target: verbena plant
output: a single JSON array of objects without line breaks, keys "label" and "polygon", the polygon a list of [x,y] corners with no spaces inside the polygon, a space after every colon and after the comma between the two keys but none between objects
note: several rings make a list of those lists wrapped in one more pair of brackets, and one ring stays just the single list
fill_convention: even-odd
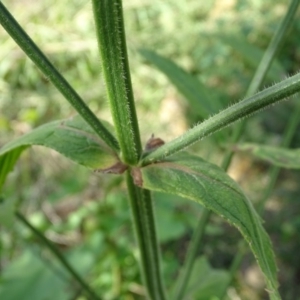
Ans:
[{"label": "verbena plant", "polygon": [[[139,250],[140,270],[148,299],[184,299],[199,243],[211,212],[218,214],[240,231],[256,259],[259,266],[265,277],[266,285],[271,299],[281,299],[278,290],[277,269],[270,239],[262,226],[260,217],[237,183],[225,173],[233,154],[230,150],[225,156],[221,168],[199,157],[182,150],[212,134],[248,116],[296,93],[300,90],[300,74],[297,74],[254,95],[260,86],[272,62],[296,10],[299,1],[292,1],[288,11],[272,40],[262,60],[247,92],[245,99],[215,114],[172,141],[165,143],[158,137],[152,137],[143,148],[141,142],[129,70],[121,0],[92,0],[100,54],[105,82],[113,119],[114,127],[98,118],[39,49],[7,10],[0,1],[0,21],[3,27],[29,57],[78,112],[78,116],[45,124],[7,144],[0,151],[0,189],[23,151],[32,145],[41,145],[55,150],[79,164],[107,174],[125,174],[133,223]],[[177,195],[199,203],[205,207],[182,270],[171,292],[166,293],[160,269],[160,256],[156,232],[151,191],[157,191]],[[210,99],[210,95],[205,94],[199,83],[170,61],[148,50],[141,50],[141,53],[169,76],[171,80],[199,111],[204,116],[214,113],[220,106],[217,102]],[[295,166],[291,161],[299,160],[299,154],[282,149],[269,148],[256,145],[239,145],[237,149],[249,149],[258,155],[282,167]],[[79,283],[90,299],[101,299],[69,264],[52,243],[30,224],[22,214],[16,213],[17,217],[41,239]],[[298,120],[299,108],[288,125],[284,146],[288,145]],[[245,124],[244,120],[237,124],[232,139],[226,143],[236,143],[241,135]],[[240,253],[235,260],[230,275],[234,274],[241,258]],[[275,167],[271,177],[275,180],[279,171]],[[223,290],[223,294],[230,283],[230,277]]]}]

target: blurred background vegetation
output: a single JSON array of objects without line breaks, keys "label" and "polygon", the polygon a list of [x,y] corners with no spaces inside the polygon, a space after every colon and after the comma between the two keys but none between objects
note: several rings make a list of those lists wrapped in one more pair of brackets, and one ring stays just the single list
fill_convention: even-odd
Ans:
[{"label": "blurred background vegetation", "polygon": [[[242,98],[263,52],[287,9],[288,0],[225,0],[221,1],[173,0],[123,0],[124,11],[132,79],[143,143],[153,134],[167,141],[179,135],[201,119],[163,73],[150,64],[138,51],[141,47],[153,50],[172,60],[204,84],[225,107]],[[49,239],[58,246],[68,259],[100,295],[107,299],[144,299],[138,269],[137,254],[123,182],[119,176],[107,177],[73,164],[53,151],[35,147],[25,152],[6,182],[4,190],[5,201],[0,206],[16,207]],[[2,1],[33,39],[100,118],[111,120],[102,77],[93,23],[91,3],[86,0],[46,0],[42,1],[24,0]],[[67,118],[76,113],[1,28],[0,33],[0,146],[42,124],[56,119]],[[52,299],[87,299],[51,254],[45,249],[31,232],[15,219],[0,213],[0,298],[8,300],[25,299],[35,300],[46,299],[45,291],[50,290]],[[299,172],[283,170],[264,214],[265,226],[273,241],[278,261],[280,286],[283,299],[292,300],[300,298],[300,236]],[[163,269],[166,286],[171,285],[183,260],[188,243],[201,211],[200,206],[169,195],[155,194],[158,233],[163,253]],[[198,256],[205,255],[209,262],[208,268],[213,276],[212,285],[225,274],[237,250],[238,232],[214,215],[207,229],[203,247]],[[288,100],[249,119],[243,140],[278,146],[290,114],[299,98]],[[228,173],[239,182],[254,204],[267,185],[269,165],[255,161],[246,154],[237,154]],[[268,86],[298,71],[300,63],[300,23],[299,14],[265,83]],[[267,299],[262,277],[250,253],[245,259],[228,293],[230,299]],[[191,149],[219,165],[224,149],[216,145],[213,138],[208,138]],[[299,147],[300,130],[292,142],[292,147]],[[203,275],[195,273],[194,278],[200,282]],[[199,295],[196,299],[218,299]]]}]

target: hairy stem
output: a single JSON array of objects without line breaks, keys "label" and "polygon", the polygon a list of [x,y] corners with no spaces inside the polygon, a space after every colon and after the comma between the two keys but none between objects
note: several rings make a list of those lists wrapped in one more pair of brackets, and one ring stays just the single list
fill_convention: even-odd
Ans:
[{"label": "hairy stem", "polygon": [[162,146],[145,156],[141,163],[143,166],[163,159],[166,157],[178,152],[209,135],[234,123],[235,122],[263,109],[300,91],[300,73],[299,73],[279,83],[260,92],[255,95],[237,103],[204,121],[172,141]]},{"label": "hairy stem", "polygon": [[[246,97],[251,96],[257,91],[263,82],[271,65],[282,44],[287,32],[291,25],[298,8],[299,4],[299,0],[293,0],[290,4],[287,12],[285,16],[282,20],[271,40],[259,64],[248,88],[246,92]],[[234,130],[232,138],[230,143],[236,143],[241,137],[246,125],[246,121],[244,119]],[[232,158],[233,152],[229,150],[225,155],[222,166],[226,171],[229,166]]]},{"label": "hairy stem", "polygon": [[0,0],[0,23],[8,33],[15,41],[25,53],[35,64],[46,77],[50,80],[66,99],[106,143],[110,147],[115,150],[119,149],[117,141],[88,107],[81,98],[62,75],[58,71],[41,51],[17,22],[5,7]]},{"label": "hairy stem", "polygon": [[143,280],[144,281],[148,298],[152,300],[166,300],[160,268],[160,257],[156,233],[151,193],[148,190],[142,189],[134,185],[131,175],[128,172],[127,177],[127,183],[129,194],[130,205],[131,209],[136,238],[138,242],[140,253],[140,262]]},{"label": "hairy stem", "polygon": [[73,268],[55,246],[55,245],[48,240],[40,231],[30,224],[26,218],[21,214],[21,213],[17,212],[15,214],[18,220],[24,225],[46,246],[70,274],[76,281],[81,287],[89,297],[89,299],[96,300],[100,300],[101,298],[95,294],[95,293],[85,281],[80,276]]},{"label": "hairy stem", "polygon": [[[93,0],[93,9],[99,47],[105,81],[115,127],[122,154],[122,158],[124,162],[130,165],[136,165],[141,157],[142,150],[138,123],[135,108],[128,62],[124,29],[121,0]],[[153,300],[161,300],[165,299],[165,295],[160,270],[160,258],[155,226],[154,214],[150,192],[134,185],[133,180],[129,172],[127,172],[127,184],[132,215],[133,222],[140,253],[140,263],[142,276],[148,297]]]},{"label": "hairy stem", "polygon": [[107,92],[118,139],[122,153],[122,157],[125,162],[131,165],[135,165],[139,160],[142,152],[137,118],[135,108],[131,82],[126,46],[124,25],[123,23],[122,4],[121,0],[93,0],[93,9],[99,48],[103,68],[103,72],[106,84]]}]

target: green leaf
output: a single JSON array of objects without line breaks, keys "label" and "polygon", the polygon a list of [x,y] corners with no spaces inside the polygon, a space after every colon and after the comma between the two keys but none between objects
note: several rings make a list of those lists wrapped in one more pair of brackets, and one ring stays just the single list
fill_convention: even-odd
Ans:
[{"label": "green leaf", "polygon": [[[93,130],[79,115],[70,119],[57,121],[56,121],[43,125],[5,145],[0,151],[0,190],[7,175],[14,165],[23,150],[32,145],[39,145],[47,147],[57,151],[73,161],[77,163],[92,169],[107,169],[119,163],[117,155],[99,136],[95,134]],[[109,124],[105,125],[109,130]]]},{"label": "green leaf", "polygon": [[[65,275],[64,270],[57,265],[53,266],[53,262],[44,262],[40,259],[38,259],[38,255],[27,250],[11,263],[1,274],[0,299],[13,300],[19,299],[28,300],[39,300],[43,299],[46,300],[55,299],[60,300],[72,298],[72,293],[69,288],[69,282],[65,276],[58,276],[61,275]],[[49,287],[51,287],[51,291],[49,294]]]},{"label": "green leaf", "polygon": [[[158,199],[162,201],[155,199],[156,213],[156,218],[159,230],[158,231],[158,236],[161,243],[169,242],[177,239],[185,233],[188,229],[186,225],[180,217],[179,213],[176,210],[176,201],[164,201],[164,199]],[[160,195],[166,196],[166,194],[160,194]],[[174,196],[169,196],[174,198]]]},{"label": "green leaf", "polygon": [[211,299],[220,299],[224,290],[228,284],[230,278],[229,274],[225,270],[217,269],[213,269],[209,264],[205,256],[201,256],[201,257],[197,259],[193,267],[193,269],[187,288],[186,296],[190,295],[191,296],[186,298],[189,299],[206,300]]},{"label": "green leaf", "polygon": [[0,225],[8,229],[11,229],[14,223],[15,216],[16,198],[9,201],[2,199],[1,195],[0,197]]},{"label": "green leaf", "polygon": [[146,189],[178,195],[197,202],[201,204],[223,217],[230,223],[237,227],[248,243],[261,269],[265,276],[268,288],[272,299],[280,299],[277,289],[276,266],[271,243],[269,238],[262,225],[259,217],[251,203],[245,196],[237,184],[220,168],[196,156],[185,153],[181,153],[154,164],[149,165],[140,169],[133,169],[132,174],[136,183]]},{"label": "green leaf", "polygon": [[150,50],[143,49],[139,51],[148,61],[155,65],[158,69],[164,73],[175,86],[179,91],[189,101],[192,108],[197,114],[203,118],[205,118],[217,112],[222,109],[222,105],[217,96],[215,96],[213,92],[206,87],[198,80],[196,78],[185,71],[180,67],[170,60]]},{"label": "green leaf", "polygon": [[298,169],[300,168],[300,149],[289,149],[262,145],[258,144],[247,143],[241,144],[236,146],[235,149],[239,151],[246,151],[250,153],[257,158],[263,160],[272,164],[283,168]]},{"label": "green leaf", "polygon": [[1,155],[2,149],[0,149],[0,192],[5,180],[7,175],[12,169],[19,157],[22,152],[26,147],[27,146],[24,147],[20,146],[12,151],[8,152],[4,155]]}]

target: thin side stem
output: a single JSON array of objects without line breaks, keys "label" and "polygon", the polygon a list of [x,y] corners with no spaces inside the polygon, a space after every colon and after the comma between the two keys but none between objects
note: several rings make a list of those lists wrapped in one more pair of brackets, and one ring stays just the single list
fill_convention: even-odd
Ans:
[{"label": "thin side stem", "polygon": [[176,282],[174,286],[174,290],[172,299],[176,300],[180,300],[184,298],[184,296],[187,286],[193,267],[195,259],[200,250],[200,242],[204,234],[205,228],[210,216],[211,211],[203,208],[203,210],[199,222],[190,242],[188,250],[184,264],[181,270]]},{"label": "thin side stem", "polygon": [[284,18],[283,18],[265,52],[263,58],[262,58],[253,78],[247,90],[246,97],[253,95],[259,88],[261,84],[264,80],[267,73],[272,63],[282,44],[288,30],[294,19],[297,9],[299,5],[299,0],[292,0],[288,8],[288,10]]},{"label": "thin side stem", "polygon": [[[299,4],[299,0],[292,0],[292,1],[285,16],[274,35],[258,67],[246,92],[246,96],[251,96],[258,90],[264,80],[267,73],[276,55],[291,24],[297,10]],[[212,212],[204,208],[204,210],[199,220],[197,229],[195,231],[191,240],[182,270],[176,282],[176,286],[180,286],[176,290],[178,294],[183,295],[185,291],[192,269],[193,264],[196,258],[197,252],[193,249],[199,249],[201,244],[204,230],[210,218]],[[231,271],[231,275],[233,276],[240,264],[245,251],[245,246],[243,242],[239,248],[240,250],[232,264]],[[242,120],[235,128],[231,141],[232,144],[236,143],[240,138],[246,126],[246,120]],[[228,170],[233,156],[233,151],[229,150],[224,156],[221,167],[226,171]],[[277,178],[276,171],[274,166],[271,172],[271,178]],[[275,180],[271,186],[270,184],[269,193],[275,184]],[[173,299],[181,299],[176,297],[176,293]],[[291,138],[291,131],[288,136]],[[264,198],[268,198],[267,194]],[[228,282],[228,286],[232,279]]]},{"label": "thin side stem", "polygon": [[122,10],[122,4],[121,0],[93,0],[93,9],[99,48],[103,68],[103,72],[106,84],[107,92],[118,139],[122,153],[122,157],[125,162],[131,165],[136,165],[140,158],[142,150],[133,94],[126,46],[125,33]]},{"label": "thin side stem", "polygon": [[27,34],[5,7],[0,0],[0,23],[3,27],[25,53],[35,64],[40,70],[55,86],[67,100],[95,131],[106,143],[110,147],[115,150],[119,150],[118,142],[93,113],[67,81],[58,71]]},{"label": "thin side stem", "polygon": [[141,189],[134,185],[132,178],[128,171],[127,176],[127,185],[129,193],[129,198],[133,221],[135,233],[140,252],[140,261],[141,271],[148,298],[152,300],[162,300],[166,299],[160,267],[160,257],[156,233],[154,216],[153,211],[153,205],[151,195],[148,190]]},{"label": "thin side stem", "polygon": [[[252,96],[260,87],[264,80],[271,65],[282,44],[287,32],[291,25],[298,8],[299,4],[299,0],[292,0],[290,4],[287,12],[285,16],[282,20],[271,40],[259,64],[248,88],[246,92],[246,97]],[[231,141],[232,144],[236,143],[240,138],[245,128],[246,124],[246,120],[243,120],[240,124],[235,127]],[[222,166],[226,171],[229,166],[233,155],[233,151],[229,150],[225,155]]]},{"label": "thin side stem", "polygon": [[64,267],[71,275],[82,288],[89,297],[89,299],[96,300],[100,300],[101,298],[95,294],[95,293],[90,287],[80,276],[72,267],[60,252],[55,246],[55,245],[48,240],[40,231],[30,224],[26,218],[21,214],[21,213],[17,212],[15,214],[18,220],[30,230],[52,253]]}]

